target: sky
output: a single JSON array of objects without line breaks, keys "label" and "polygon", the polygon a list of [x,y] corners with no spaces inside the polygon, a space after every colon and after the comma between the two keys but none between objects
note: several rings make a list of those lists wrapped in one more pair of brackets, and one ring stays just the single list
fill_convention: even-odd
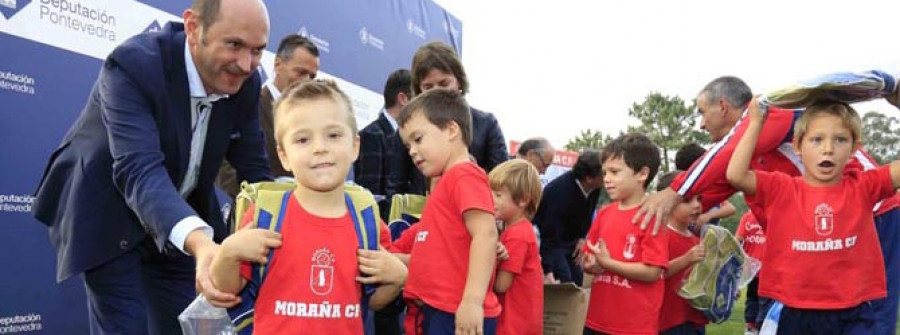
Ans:
[{"label": "sky", "polygon": [[[533,136],[545,136],[559,149],[584,129],[596,129],[613,135],[638,122],[628,115],[628,109],[653,91],[691,101],[706,83],[721,75],[733,75],[744,79],[757,94],[789,85],[799,80],[833,72],[879,69],[900,75],[900,1],[862,0],[832,2],[785,0],[725,1],[721,0],[617,1],[509,1],[435,0],[463,21],[462,59],[470,82],[469,102],[472,106],[493,113],[499,121],[507,140],[523,140]],[[900,111],[881,101],[855,105],[860,114],[873,110],[900,118]]]}]

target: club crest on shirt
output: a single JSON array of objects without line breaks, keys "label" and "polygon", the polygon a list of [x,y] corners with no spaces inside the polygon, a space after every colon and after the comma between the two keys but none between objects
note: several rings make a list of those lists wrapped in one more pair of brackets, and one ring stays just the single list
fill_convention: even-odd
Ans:
[{"label": "club crest on shirt", "polygon": [[333,281],[335,256],[326,247],[315,251],[312,256],[312,261],[310,277],[310,285],[312,292],[318,295],[327,295],[333,290]]},{"label": "club crest on shirt", "polygon": [[625,245],[623,249],[623,257],[627,260],[634,258],[637,239],[634,234],[628,234],[625,239]]},{"label": "club crest on shirt", "polygon": [[818,205],[815,209],[814,216],[815,220],[814,224],[817,235],[824,236],[830,235],[833,232],[834,224],[833,210],[827,203],[823,203]]}]

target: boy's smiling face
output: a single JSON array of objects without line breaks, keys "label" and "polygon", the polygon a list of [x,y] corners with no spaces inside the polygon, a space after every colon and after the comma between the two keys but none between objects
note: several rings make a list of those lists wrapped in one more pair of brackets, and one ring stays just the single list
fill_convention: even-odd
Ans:
[{"label": "boy's smiling face", "polygon": [[611,199],[617,201],[626,201],[629,197],[642,196],[644,193],[643,185],[648,175],[647,169],[642,169],[637,172],[627,165],[623,157],[619,156],[608,159],[602,163],[603,177],[604,186]]},{"label": "boy's smiling face", "polygon": [[823,186],[834,185],[840,182],[844,167],[848,162],[857,147],[850,129],[847,128],[838,116],[827,114],[818,114],[810,118],[806,132],[797,144],[795,142],[795,149],[799,154],[805,170],[803,177],[806,182],[815,186]]},{"label": "boy's smiling face", "polygon": [[342,188],[345,179],[349,172],[351,165],[357,158],[359,149],[359,139],[347,122],[348,107],[329,98],[320,98],[311,100],[306,100],[284,107],[291,109],[279,115],[278,123],[283,125],[284,132],[278,146],[278,154],[284,168],[293,173],[299,187],[303,187],[318,192],[327,192]]}]

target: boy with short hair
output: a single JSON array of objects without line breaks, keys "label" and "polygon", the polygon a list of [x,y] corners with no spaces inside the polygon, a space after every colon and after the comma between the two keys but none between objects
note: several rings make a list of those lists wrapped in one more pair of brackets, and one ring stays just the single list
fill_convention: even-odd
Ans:
[{"label": "boy with short hair", "polygon": [[[699,238],[691,233],[689,226],[696,221],[702,212],[699,196],[695,196],[678,204],[673,210],[668,221],[668,250],[670,259],[665,274],[665,291],[659,321],[660,335],[692,335],[704,333],[704,326],[708,321],[701,312],[689,305],[688,301],[677,295],[689,275],[693,265],[703,260],[705,256],[705,249]],[[657,192],[670,186],[675,177],[684,171],[676,170],[663,175],[659,179],[657,185]]]},{"label": "boy with short hair", "polygon": [[[406,277],[406,271],[401,261],[381,248],[377,251],[359,250],[356,228],[345,198],[344,180],[358,153],[359,141],[354,117],[348,97],[331,81],[306,82],[290,90],[277,103],[275,109],[275,132],[279,157],[285,169],[292,172],[297,182],[283,210],[281,233],[260,229],[242,229],[226,239],[214,259],[210,269],[215,286],[224,292],[236,293],[259,286],[254,306],[253,329],[258,334],[277,334],[292,329],[314,334],[363,334],[361,298],[363,294],[361,284],[381,283],[369,299],[369,307],[380,309],[397,295]],[[268,263],[264,282],[247,285],[252,277],[250,262]],[[382,222],[379,226],[381,245],[389,245],[390,233]],[[254,213],[252,209],[244,214],[243,224],[251,223]],[[270,255],[270,248],[277,248]],[[372,275],[364,278],[360,274]]]},{"label": "boy with short hair", "polygon": [[425,334],[481,333],[494,335],[501,308],[495,295],[489,288],[492,280],[497,240],[497,231],[493,215],[494,205],[486,173],[479,166],[469,160],[468,147],[472,137],[471,116],[468,105],[457,90],[434,89],[426,92],[412,100],[401,112],[398,118],[401,136],[416,167],[428,178],[440,177],[424,208],[409,263],[410,275],[404,291],[404,297],[418,301],[421,305],[422,323]]},{"label": "boy with short hair", "polygon": [[500,164],[492,170],[488,177],[493,194],[496,218],[502,222],[501,244],[507,249],[508,259],[500,261],[493,289],[498,295],[503,310],[498,319],[498,334],[542,334],[543,324],[543,276],[536,236],[529,218],[533,216],[540,201],[542,189],[539,174],[534,165],[524,159],[513,159]]},{"label": "boy with short hair", "polygon": [[[760,261],[764,258],[766,237],[762,227],[751,211],[748,210],[740,220],[735,236],[738,241],[742,244],[743,249],[747,255]],[[761,326],[772,303],[772,300],[758,295],[759,277],[758,273],[747,286],[746,295],[744,317],[746,325],[746,329],[745,334],[754,334],[758,333]]]},{"label": "boy with short hair", "polygon": [[817,333],[822,329],[841,334],[873,334],[874,311],[870,300],[886,297],[885,270],[871,210],[877,202],[893,195],[900,182],[900,160],[873,170],[843,169],[860,144],[861,120],[856,112],[844,102],[820,101],[807,108],[795,125],[793,145],[803,161],[804,173],[802,177],[791,177],[783,173],[749,170],[750,161],[765,118],[754,100],[750,105],[749,124],[728,166],[727,179],[736,188],[751,196],[768,218],[762,225],[766,232],[767,243],[758,294],[781,301],[784,305],[778,327],[778,334],[802,334]]},{"label": "boy with short hair", "polygon": [[666,231],[653,236],[651,227],[643,230],[631,222],[645,195],[645,190],[655,176],[660,164],[660,153],[658,147],[646,136],[639,134],[625,134],[605,145],[601,158],[604,175],[604,185],[610,197],[614,202],[599,210],[588,235],[583,262],[585,270],[594,275],[584,334],[612,333],[657,334],[664,289],[663,274],[669,263]]}]

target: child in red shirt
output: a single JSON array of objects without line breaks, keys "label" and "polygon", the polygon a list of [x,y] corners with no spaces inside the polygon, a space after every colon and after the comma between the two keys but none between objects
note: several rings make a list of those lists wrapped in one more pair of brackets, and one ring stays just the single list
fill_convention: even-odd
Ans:
[{"label": "child in red shirt", "polygon": [[604,175],[604,187],[614,202],[599,210],[588,234],[582,261],[585,270],[594,275],[584,334],[612,333],[617,334],[657,334],[664,291],[662,276],[669,263],[666,231],[653,235],[650,228],[642,230],[631,222],[645,196],[645,190],[656,174],[660,164],[659,148],[646,136],[639,134],[627,134],[615,139],[604,147],[601,158]]},{"label": "child in red shirt", "polygon": [[506,247],[508,258],[499,262],[494,288],[503,309],[498,320],[497,334],[542,334],[543,324],[543,271],[541,265],[536,235],[528,218],[534,215],[541,198],[542,189],[537,169],[530,162],[520,159],[515,159],[502,163],[494,168],[488,176],[493,194],[496,218],[503,223],[500,243]]},{"label": "child in red shirt", "polygon": [[492,279],[498,235],[493,215],[494,205],[486,173],[469,159],[468,148],[472,136],[471,117],[468,105],[458,90],[432,89],[418,96],[405,106],[398,117],[399,133],[409,150],[410,155],[417,168],[428,178],[440,177],[424,208],[409,263],[410,274],[404,292],[404,297],[419,301],[424,334],[452,334],[456,332],[494,334],[501,308],[493,291],[489,289]]},{"label": "child in red shirt", "polygon": [[793,144],[803,163],[804,173],[802,177],[793,177],[777,172],[772,173],[750,170],[749,165],[765,116],[758,108],[756,101],[750,103],[749,125],[728,166],[727,178],[732,185],[754,199],[766,216],[763,228],[766,232],[767,245],[760,277],[759,294],[782,302],[784,306],[778,328],[778,334],[808,334],[824,328],[839,334],[873,334],[874,311],[870,300],[886,297],[885,270],[871,210],[877,202],[893,195],[900,182],[900,160],[874,170],[843,169],[860,144],[861,120],[856,112],[846,103],[825,101],[817,102],[805,110],[795,126]]},{"label": "child in red shirt", "polygon": [[[668,221],[668,242],[669,260],[668,267],[665,273],[665,291],[659,321],[660,335],[704,334],[704,326],[708,321],[701,312],[690,306],[686,300],[677,294],[687,279],[694,264],[703,260],[705,256],[705,250],[699,238],[691,233],[688,226],[695,222],[702,213],[701,203],[697,195],[676,205]],[[657,185],[657,191],[661,191],[670,185],[677,175],[684,172],[678,170],[664,174],[659,179]]]},{"label": "child in red shirt", "polygon": [[[355,226],[345,200],[344,181],[358,152],[359,140],[349,98],[331,81],[313,81],[293,88],[280,99],[275,108],[275,131],[279,157],[286,170],[292,171],[297,183],[286,206],[280,234],[266,229],[242,229],[224,240],[210,267],[214,284],[221,292],[240,293],[251,279],[250,262],[266,263],[270,248],[276,248],[270,261],[265,279],[260,285],[254,305],[253,329],[255,334],[275,334],[294,329],[313,334],[363,334],[362,292],[361,283],[380,284],[369,299],[369,307],[378,310],[397,296],[406,277],[406,270],[401,261],[382,248],[378,251],[360,250]],[[380,224],[382,246],[390,246],[390,234],[385,225]],[[243,224],[253,220],[252,209],[244,215]]]},{"label": "child in red shirt", "polygon": [[[766,239],[764,231],[762,227],[751,211],[747,211],[741,219],[738,226],[735,236],[742,245],[743,249],[747,255],[758,260],[762,260],[764,256]],[[746,329],[748,333],[753,333],[758,332],[773,301],[758,294],[759,276],[757,275],[747,286],[744,316],[746,325]]]}]

